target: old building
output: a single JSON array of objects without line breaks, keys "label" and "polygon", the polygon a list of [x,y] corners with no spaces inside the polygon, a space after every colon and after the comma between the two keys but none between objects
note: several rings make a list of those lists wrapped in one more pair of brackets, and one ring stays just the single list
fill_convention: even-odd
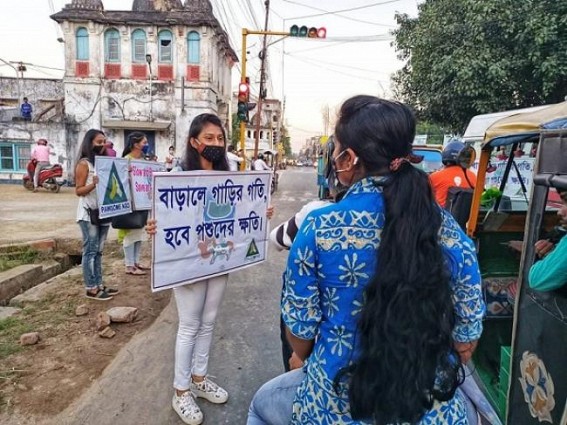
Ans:
[{"label": "old building", "polygon": [[[10,78],[4,77],[0,79],[0,180],[20,182],[26,170],[26,166],[29,160],[31,151],[36,141],[41,138],[47,139],[51,147],[51,163],[65,163],[70,148],[67,144],[67,131],[64,120],[64,92],[62,80]],[[22,97],[27,97],[33,109],[32,120],[26,121],[20,118],[20,105]]]},{"label": "old building", "polygon": [[[246,136],[245,141],[247,154],[251,157],[255,147],[255,142],[259,130],[259,141],[258,148],[259,152],[266,151],[277,151],[281,136],[280,133],[282,123],[281,122],[282,110],[280,101],[276,99],[266,99],[262,101],[261,114],[251,112],[251,118],[246,127]],[[259,129],[257,124],[260,117],[260,124]]]},{"label": "old building", "polygon": [[151,150],[160,158],[164,158],[170,145],[176,146],[179,153],[183,152],[190,123],[195,116],[204,112],[217,113],[228,129],[231,94],[231,68],[238,59],[228,41],[228,37],[213,14],[211,3],[205,0],[134,0],[130,11],[104,10],[103,0],[73,0],[59,12],[50,17],[61,25],[63,38],[59,40],[65,47],[65,71],[62,83],[64,110],[63,123],[66,129],[65,140],[60,141],[67,151],[61,161],[72,179],[72,168],[83,133],[90,128],[102,129],[113,142],[120,154],[129,133],[133,131],[145,131]]}]

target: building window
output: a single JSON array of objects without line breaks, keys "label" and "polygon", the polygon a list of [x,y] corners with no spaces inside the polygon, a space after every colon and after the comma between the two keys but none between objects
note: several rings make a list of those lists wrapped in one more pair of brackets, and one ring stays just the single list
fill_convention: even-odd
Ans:
[{"label": "building window", "polygon": [[89,60],[89,38],[87,28],[82,27],[77,30],[76,35],[76,59],[84,61]]},{"label": "building window", "polygon": [[144,31],[140,29],[136,29],[132,34],[132,61],[139,63],[146,63],[146,35]]},{"label": "building window", "polygon": [[120,37],[119,32],[115,29],[110,29],[105,32],[105,62],[120,62]]},{"label": "building window", "polygon": [[159,62],[166,63],[172,63],[173,42],[173,38],[172,33],[168,30],[161,30],[158,35],[159,56],[158,58]]},{"label": "building window", "polygon": [[9,172],[17,171],[21,172],[26,171],[27,162],[30,160],[30,148],[29,144],[18,143],[2,142],[0,145],[0,171],[11,171]]},{"label": "building window", "polygon": [[200,64],[200,34],[194,31],[190,31],[187,36],[187,59],[189,64]]}]

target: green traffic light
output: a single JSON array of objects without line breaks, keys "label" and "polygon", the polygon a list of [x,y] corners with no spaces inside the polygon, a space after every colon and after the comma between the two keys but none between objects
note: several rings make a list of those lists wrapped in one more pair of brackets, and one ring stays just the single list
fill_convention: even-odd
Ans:
[{"label": "green traffic light", "polygon": [[247,103],[243,102],[238,102],[237,109],[237,116],[240,121],[248,122],[248,108]]},{"label": "green traffic light", "polygon": [[326,38],[326,28],[324,27],[319,28],[303,26],[299,27],[298,25],[294,25],[290,27],[289,35],[292,37],[297,37],[320,38]]}]

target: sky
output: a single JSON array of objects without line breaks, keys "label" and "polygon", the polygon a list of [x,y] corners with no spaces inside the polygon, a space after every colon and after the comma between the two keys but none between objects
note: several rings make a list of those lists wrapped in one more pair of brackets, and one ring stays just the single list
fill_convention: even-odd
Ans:
[{"label": "sky", "polygon": [[[270,0],[269,31],[288,31],[293,24],[327,28],[327,38],[323,40],[268,37],[268,97],[285,101],[284,121],[290,133],[294,151],[300,150],[307,137],[325,134],[322,110],[328,108],[332,118],[343,101],[352,95],[363,94],[391,97],[390,75],[403,65],[396,57],[390,32],[396,28],[395,12],[416,16],[418,0],[274,0]],[[0,16],[0,58],[6,61],[20,61],[28,63],[26,77],[59,78],[63,76],[64,58],[63,45],[56,40],[62,35],[57,24],[48,16],[59,11],[71,0],[2,0],[2,12]],[[265,18],[264,0],[211,0],[216,17],[227,32],[232,45],[238,56],[242,58],[241,29],[263,30]],[[262,36],[248,35],[247,40],[247,65],[253,93],[258,93],[260,60],[258,56],[262,43]],[[105,10],[131,10],[132,0],[103,0]],[[241,69],[238,63],[233,69],[233,91],[237,90]],[[15,71],[0,61],[0,76],[15,76]]]}]

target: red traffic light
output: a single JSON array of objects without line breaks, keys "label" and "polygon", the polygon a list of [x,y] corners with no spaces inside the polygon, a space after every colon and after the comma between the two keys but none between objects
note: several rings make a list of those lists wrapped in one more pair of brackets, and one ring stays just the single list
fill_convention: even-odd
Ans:
[{"label": "red traffic light", "polygon": [[297,37],[320,38],[326,38],[326,28],[324,27],[319,28],[313,27],[309,28],[306,26],[302,26],[294,25],[290,27],[289,35],[293,37]]},{"label": "red traffic light", "polygon": [[249,97],[249,85],[246,83],[242,82],[239,84],[238,95],[238,101],[241,102],[247,102]]}]

